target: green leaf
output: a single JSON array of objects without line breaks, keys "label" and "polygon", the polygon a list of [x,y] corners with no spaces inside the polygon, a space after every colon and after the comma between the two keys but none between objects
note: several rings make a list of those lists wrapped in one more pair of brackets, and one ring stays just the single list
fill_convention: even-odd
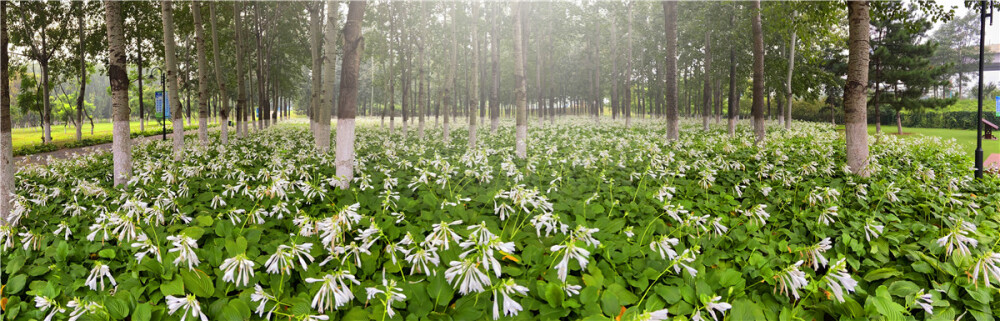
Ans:
[{"label": "green leaf", "polygon": [[902,274],[894,268],[885,267],[887,268],[882,268],[874,270],[868,273],[864,277],[864,279],[869,282],[889,278],[900,275]]},{"label": "green leaf", "polygon": [[124,300],[114,297],[107,299],[104,303],[106,308],[111,317],[116,320],[121,320],[125,318],[129,315],[129,308],[127,304]]},{"label": "green leaf", "polygon": [[180,278],[175,278],[174,280],[163,283],[160,286],[160,290],[164,296],[168,295],[172,295],[177,296],[184,295],[184,284]]},{"label": "green leaf", "polygon": [[732,310],[730,316],[730,320],[765,320],[766,318],[762,309],[755,303],[746,299],[740,299],[732,302]]},{"label": "green leaf", "polygon": [[132,317],[132,321],[150,321],[151,317],[152,306],[148,303],[142,303],[137,306],[133,312]]},{"label": "green leaf", "polygon": [[113,259],[117,256],[114,249],[104,249],[98,252],[99,257],[104,258]]},{"label": "green leaf", "polygon": [[866,302],[865,307],[870,315],[874,312],[878,315],[884,316],[888,321],[901,321],[905,319],[903,314],[905,311],[904,307],[893,301],[888,291],[887,287],[883,285],[878,287],[874,296],[869,296]]},{"label": "green leaf", "polygon": [[618,300],[621,305],[630,305],[635,303],[638,301],[638,297],[630,291],[621,285],[616,283],[614,283],[608,286],[607,291],[614,293]]},{"label": "green leaf", "polygon": [[22,274],[18,274],[10,278],[5,286],[3,291],[5,295],[16,294],[20,292],[24,288],[27,279],[27,275]]},{"label": "green leaf", "polygon": [[69,245],[68,243],[64,241],[60,241],[59,244],[56,249],[55,257],[57,261],[62,262],[66,261],[67,256],[68,258],[69,252]]},{"label": "green leaf", "polygon": [[724,287],[728,287],[733,286],[744,283],[741,272],[731,269],[727,269],[718,275],[719,281],[720,286]]},{"label": "green leaf", "polygon": [[893,282],[888,289],[890,294],[900,297],[905,297],[914,294],[920,290],[920,287],[910,281],[902,280]]},{"label": "green leaf", "polygon": [[545,294],[545,298],[551,307],[556,308],[562,306],[565,294],[560,285],[553,283],[549,283],[546,287]]},{"label": "green leaf", "polygon": [[198,226],[203,227],[207,227],[212,225],[213,224],[213,220],[210,216],[206,215],[200,215],[195,218],[196,221]]},{"label": "green leaf", "polygon": [[210,297],[215,293],[215,288],[211,277],[201,271],[195,271],[181,270],[180,274],[183,280],[183,283],[187,291],[200,297]]},{"label": "green leaf", "polygon": [[197,240],[201,238],[204,234],[204,229],[200,227],[196,226],[190,226],[192,227],[185,228],[181,233],[193,239]]}]

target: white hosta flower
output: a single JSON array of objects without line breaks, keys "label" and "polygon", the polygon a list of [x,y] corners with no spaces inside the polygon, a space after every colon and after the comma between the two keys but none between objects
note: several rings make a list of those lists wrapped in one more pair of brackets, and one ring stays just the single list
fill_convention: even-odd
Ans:
[{"label": "white hosta flower", "polygon": [[242,285],[246,286],[254,275],[254,269],[255,263],[247,258],[246,254],[240,254],[236,256],[225,260],[220,266],[220,270],[224,271],[223,281],[233,283],[238,286]]},{"label": "white hosta flower", "polygon": [[766,225],[767,219],[771,216],[765,211],[768,205],[764,204],[758,204],[748,210],[738,210],[741,214],[748,217],[757,222],[762,226]]},{"label": "white hosta flower", "polygon": [[194,270],[195,267],[201,263],[194,250],[198,247],[196,240],[184,235],[178,235],[176,236],[168,236],[167,240],[171,242],[173,246],[168,252],[172,253],[177,252],[178,256],[172,263],[179,266],[182,263],[186,263],[189,270]]},{"label": "white hosta flower", "polygon": [[106,265],[99,261],[96,261],[85,282],[85,284],[92,290],[98,290],[98,285],[103,292],[105,286],[104,279],[108,278],[112,286],[118,286],[113,276],[111,275],[109,266]]},{"label": "white hosta flower", "polygon": [[383,303],[385,304],[387,314],[391,318],[395,315],[395,311],[391,308],[393,303],[404,301],[407,297],[402,293],[402,289],[396,286],[396,280],[386,279],[383,274],[382,286],[381,288],[373,287],[366,287],[367,299],[371,300],[380,295],[384,297]]},{"label": "white hosta flower", "polygon": [[823,224],[828,226],[836,221],[835,217],[839,216],[838,212],[839,208],[838,206],[831,206],[822,211],[819,216],[817,221]]},{"label": "white hosta flower", "polygon": [[494,213],[500,217],[501,221],[506,220],[514,211],[511,206],[505,203],[498,203],[494,200]]},{"label": "white hosta flower", "polygon": [[463,238],[451,229],[451,226],[462,224],[463,220],[459,220],[451,222],[442,222],[432,225],[433,229],[431,233],[425,238],[424,245],[431,244],[435,246],[441,246],[448,251],[450,242],[461,242]]},{"label": "white hosta flower", "polygon": [[805,287],[808,283],[808,281],[805,277],[805,273],[798,269],[804,262],[800,260],[787,268],[778,275],[778,292],[787,296],[791,294],[797,301],[799,297],[798,289]]},{"label": "white hosta flower", "polygon": [[318,310],[321,314],[328,310],[335,310],[353,300],[354,296],[350,289],[348,282],[358,285],[361,283],[348,271],[342,270],[337,272],[328,274],[319,279],[313,278],[307,278],[305,282],[310,283],[322,282],[321,286],[312,300],[311,307]]},{"label": "white hosta flower", "polygon": [[17,234],[21,237],[22,248],[26,251],[30,249],[36,249],[36,250],[41,248],[41,238],[37,237],[34,233],[29,230],[22,233]]},{"label": "white hosta flower", "polygon": [[[922,308],[928,315],[933,315],[933,299],[931,294],[925,292],[923,288],[916,293],[914,298],[915,302],[914,303]],[[958,318],[961,319],[961,317]]]},{"label": "white hosta flower", "polygon": [[479,261],[472,258],[467,258],[461,261],[452,261],[449,263],[450,267],[445,272],[445,277],[448,282],[458,287],[459,293],[463,295],[475,292],[475,293],[484,292],[486,286],[491,285],[491,280],[489,276],[479,269]]},{"label": "white hosta flower", "polygon": [[885,195],[889,202],[894,203],[899,201],[897,194],[902,190],[899,188],[894,186],[894,182],[892,182],[887,186],[886,191],[886,195]]},{"label": "white hosta flower", "polygon": [[[358,245],[357,242],[352,242],[344,246],[338,246],[334,248],[333,252],[336,256],[341,257],[341,264],[343,264],[353,256],[355,262],[355,266],[359,267],[362,265],[361,254],[372,255],[368,248],[372,244],[364,244]],[[322,266],[326,264],[332,257],[319,264]]]},{"label": "white hosta flower", "polygon": [[721,236],[725,234],[728,230],[728,229],[729,228],[722,224],[721,223],[722,218],[720,217],[716,217],[716,218],[712,220],[712,225],[714,234]]},{"label": "white hosta flower", "polygon": [[838,302],[845,303],[844,294],[844,289],[849,293],[854,292],[858,284],[859,283],[848,274],[847,269],[846,259],[841,259],[833,263],[826,278],[826,284]]},{"label": "white hosta flower", "polygon": [[969,236],[977,231],[975,224],[959,219],[954,221],[955,225],[947,235],[938,239],[937,244],[942,247],[946,247],[946,253],[949,257],[956,248],[959,254],[964,255],[970,255],[971,253],[969,246],[974,247],[978,245],[978,240]]},{"label": "white hosta flower", "polygon": [[991,251],[982,255],[975,263],[972,275],[973,282],[977,284],[980,279],[980,275],[982,275],[982,281],[987,287],[991,286],[990,280],[991,278],[1000,283],[1000,253],[996,253]]},{"label": "white hosta flower", "polygon": [[75,321],[82,317],[85,314],[93,314],[98,312],[102,307],[101,305],[95,302],[91,301],[86,301],[75,298],[68,302],[66,307],[73,308],[73,311],[71,311],[69,317],[69,321]]},{"label": "white hosta flower", "polygon": [[[705,303],[705,311],[711,316],[714,321],[718,321],[720,316],[725,317],[725,312],[732,308],[731,304],[725,302],[721,302],[721,296],[715,296]],[[692,318],[693,321],[701,321],[700,310],[698,310]],[[720,315],[716,315],[717,311]]]},{"label": "white hosta flower", "polygon": [[806,257],[806,261],[812,266],[814,270],[818,270],[820,266],[826,267],[829,261],[822,254],[831,249],[832,249],[832,244],[829,237],[828,237],[821,240],[818,244],[808,247],[804,252],[804,256]]},{"label": "white hosta flower", "polygon": [[677,255],[677,254],[673,247],[679,244],[679,240],[675,238],[670,238],[664,235],[659,238],[660,239],[649,244],[650,249],[660,254],[663,259],[669,259],[673,260]]},{"label": "white hosta flower", "polygon": [[226,203],[219,195],[215,195],[212,199],[210,205],[211,209],[216,209],[219,207],[225,207]]},{"label": "white hosta flower", "polygon": [[873,220],[868,222],[867,222],[864,228],[866,241],[869,242],[873,239],[878,239],[884,230],[884,226],[878,224]]},{"label": "white hosta flower", "polygon": [[56,313],[64,313],[65,309],[59,306],[57,302],[54,299],[42,296],[36,296],[34,299],[36,307],[41,311],[44,312],[51,309],[51,312],[47,315],[43,321],[51,321]]},{"label": "white hosta flower", "polygon": [[276,274],[281,273],[290,275],[295,266],[296,259],[305,272],[308,270],[308,263],[306,263],[306,258],[310,263],[315,260],[309,253],[312,247],[313,243],[305,243],[303,244],[293,244],[292,246],[280,245],[277,250],[265,263],[266,272],[270,274]]},{"label": "white hosta flower", "polygon": [[162,263],[162,259],[159,247],[150,240],[146,234],[139,234],[135,242],[130,245],[134,248],[138,248],[138,252],[136,252],[135,257],[138,263],[141,263],[142,259],[146,257],[146,256],[155,257],[157,261]]},{"label": "white hosta flower", "polygon": [[628,226],[624,229],[623,233],[627,236],[626,237],[630,239],[634,237],[634,235],[635,235],[633,231],[634,227],[632,226]]},{"label": "white hosta flower", "polygon": [[273,312],[276,311],[279,306],[280,305],[276,304],[272,307],[272,309],[266,312],[266,318],[265,315],[265,311],[266,305],[269,301],[277,299],[273,295],[266,293],[260,285],[256,283],[254,292],[251,296],[251,302],[259,302],[256,312],[259,317],[263,317],[264,319],[269,320]]},{"label": "white hosta flower", "polygon": [[681,215],[685,215],[689,213],[689,212],[683,208],[683,206],[671,204],[669,203],[663,206],[663,210],[665,211],[667,215],[679,223],[683,222]]},{"label": "white hosta flower", "polygon": [[418,247],[410,252],[404,259],[411,265],[410,275],[417,273],[422,273],[430,275],[436,275],[437,270],[429,268],[432,266],[437,267],[440,263],[440,258],[437,252],[437,248],[432,246],[428,248]]},{"label": "white hosta flower", "polygon": [[538,237],[542,237],[541,233],[544,228],[545,231],[545,237],[548,237],[552,232],[566,234],[569,226],[559,220],[559,216],[551,213],[542,213],[544,214],[535,215],[530,222],[532,226],[536,228],[536,234]]},{"label": "white hosta flower", "polygon": [[660,321],[667,320],[669,316],[668,309],[663,309],[659,310],[650,312],[648,311],[638,315],[635,319],[637,321]]},{"label": "white hosta flower", "polygon": [[550,248],[551,251],[557,253],[566,250],[560,261],[556,266],[558,278],[565,283],[569,268],[568,265],[570,259],[575,259],[578,263],[581,269],[585,269],[589,261],[590,252],[584,248],[580,247],[573,241],[566,244],[555,245]]},{"label": "white hosta flower", "polygon": [[183,309],[182,314],[181,321],[185,321],[189,315],[194,317],[199,318],[203,321],[208,321],[207,316],[202,312],[200,304],[196,297],[193,295],[187,295],[184,297],[176,297],[169,295],[165,298],[168,308],[168,314],[173,315],[179,310]]},{"label": "white hosta flower", "polygon": [[696,258],[697,249],[693,250],[689,248],[684,250],[678,257],[671,262],[673,266],[675,273],[679,274],[682,267],[693,279],[698,273],[697,269],[693,268],[689,264],[694,262]]},{"label": "white hosta flower", "polygon": [[503,299],[503,315],[508,317],[517,315],[523,308],[519,303],[511,298],[510,294],[517,294],[523,296],[527,295],[528,291],[526,287],[516,284],[514,280],[510,278],[501,282],[493,292],[493,319],[497,321],[500,317],[500,314],[498,302],[500,301],[497,293],[499,292]]},{"label": "white hosta flower", "polygon": [[64,221],[60,222],[57,228],[53,233],[54,235],[58,236],[63,233],[64,239],[65,240],[69,240],[69,238],[72,234],[72,232],[68,224]]},{"label": "white hosta flower", "polygon": [[562,288],[568,297],[571,297],[575,295],[579,295],[582,288],[582,286],[581,285],[577,285],[565,283],[564,282]]}]

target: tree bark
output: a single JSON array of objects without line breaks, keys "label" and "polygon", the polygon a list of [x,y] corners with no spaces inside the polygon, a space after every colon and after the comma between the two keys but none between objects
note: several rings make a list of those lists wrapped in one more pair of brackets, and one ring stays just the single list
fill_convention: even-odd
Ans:
[{"label": "tree bark", "polygon": [[625,123],[626,127],[631,126],[632,87],[633,67],[633,53],[632,49],[633,43],[633,2],[627,3],[628,9],[628,38],[627,57],[625,75],[625,102]]},{"label": "tree bark", "polygon": [[145,114],[144,110],[143,89],[143,56],[142,49],[143,45],[141,37],[137,37],[137,41],[136,43],[138,55],[137,54],[138,61],[137,63],[138,83],[139,111],[140,131],[145,132]]},{"label": "tree bark", "polygon": [[128,80],[123,21],[121,14],[121,2],[115,1],[105,1],[105,14],[109,47],[109,61],[108,72],[112,93],[113,133],[112,151],[113,157],[113,169],[114,185],[126,184],[132,173],[131,157],[130,126],[129,120],[130,112],[128,104]]},{"label": "tree bark", "polygon": [[499,116],[500,112],[499,101],[499,87],[500,83],[499,64],[499,48],[498,17],[500,13],[499,5],[498,1],[492,15],[492,19],[490,35],[492,63],[491,74],[493,78],[492,87],[489,104],[491,124],[491,134],[496,134],[499,124]]},{"label": "tree bark", "polygon": [[[736,87],[737,87],[736,70],[736,46],[730,46],[730,53],[729,83],[728,102],[728,133],[731,137],[735,137],[736,125],[739,117],[737,92]],[[734,17],[731,21],[731,24],[735,24]]]},{"label": "tree bark", "polygon": [[322,2],[311,3],[310,11],[311,50],[312,66],[310,112],[310,128],[313,135],[314,141],[317,146],[321,144],[319,136],[319,128],[321,121],[319,114],[319,110],[324,104],[323,102],[322,71],[323,58],[322,53],[322,45],[323,41],[322,34],[322,11],[323,6]]},{"label": "tree bark", "polygon": [[868,159],[867,111],[866,109],[869,57],[870,42],[869,44],[870,29],[869,3],[865,1],[848,1],[849,39],[849,52],[847,77],[844,92],[846,150],[847,164],[853,173],[864,176],[868,174],[866,170]]},{"label": "tree bark", "polygon": [[[472,3],[472,28],[473,58],[473,65],[472,70],[478,74],[472,77],[472,82],[470,106],[478,106],[480,98],[479,85],[479,81],[480,77],[478,75],[480,67],[480,47],[478,31],[478,27],[480,11],[480,3]],[[469,149],[475,149],[477,142],[477,116],[473,113],[469,113],[469,118],[468,141]]]},{"label": "tree bark", "polygon": [[753,13],[752,27],[753,35],[753,75],[752,110],[755,136],[757,144],[763,144],[765,137],[765,121],[763,113],[764,93],[764,52],[763,35],[761,21],[761,11],[760,0],[755,0],[752,7]]},{"label": "tree bark", "polygon": [[220,55],[217,28],[217,21],[215,7],[215,2],[210,2],[209,6],[211,19],[210,21],[212,30],[213,54],[213,63],[216,82],[219,88],[220,98],[218,102],[218,113],[220,121],[220,140],[223,145],[228,145],[228,129],[229,103],[227,91],[226,80],[222,75],[219,57]]},{"label": "tree bark", "polygon": [[349,9],[343,32],[344,36],[343,57],[340,88],[338,100],[338,122],[336,128],[336,145],[335,158],[336,174],[341,180],[337,183],[341,189],[347,189],[353,178],[354,148],[355,134],[355,116],[357,107],[358,83],[360,60],[364,45],[361,33],[362,22],[367,1],[356,0],[350,2]]},{"label": "tree bark", "polygon": [[328,0],[326,3],[327,7],[327,19],[325,37],[324,43],[325,47],[323,67],[323,74],[327,75],[323,80],[323,92],[325,97],[320,101],[324,104],[319,107],[317,114],[318,122],[316,137],[317,148],[320,152],[325,153],[329,150],[330,146],[331,128],[331,117],[332,107],[328,102],[333,102],[336,70],[336,52],[337,38],[339,35],[337,20],[339,17],[339,1]]},{"label": "tree bark", "polygon": [[515,81],[516,85],[515,90],[516,113],[515,154],[518,159],[525,159],[527,155],[527,116],[526,95],[527,87],[524,64],[523,32],[521,2],[516,1],[511,4],[514,17],[514,40],[513,38],[515,61]]},{"label": "tree bark", "polygon": [[791,111],[793,103],[792,79],[794,68],[794,63],[797,39],[796,31],[793,30],[790,43],[789,60],[789,64],[786,82],[786,97],[787,95],[785,112],[784,116],[785,120],[785,126],[786,130],[791,130]]},{"label": "tree bark", "polygon": [[246,132],[245,121],[247,109],[247,95],[246,91],[243,55],[242,17],[241,13],[243,4],[237,1],[234,5],[234,25],[236,45],[236,75],[237,82],[236,127],[237,134],[241,137],[246,137]]},{"label": "tree bark", "polygon": [[[178,71],[175,46],[173,13],[171,0],[166,0],[161,3],[165,58],[167,73],[167,82],[169,101],[175,102],[179,102],[179,98],[178,91],[179,87],[178,80]],[[171,105],[173,131],[172,135],[173,139],[173,157],[175,161],[179,161],[183,159],[183,140],[184,136],[183,113],[181,103]]]},{"label": "tree bark", "polygon": [[[429,92],[425,93],[425,88],[424,84],[426,79],[425,71],[425,59],[424,52],[425,40],[424,38],[427,34],[425,25],[421,23],[419,28],[418,47],[418,71],[419,75],[417,103],[418,115],[418,138],[423,141],[425,134],[425,118],[428,108],[429,103],[425,101],[425,94],[429,96]],[[424,16],[425,13],[423,1],[419,4],[420,8],[420,16]]]},{"label": "tree bark", "polygon": [[672,1],[662,1],[665,20],[666,40],[666,61],[665,74],[666,78],[665,91],[665,103],[667,122],[667,139],[676,141],[679,137],[679,128],[677,82],[677,61],[676,57],[677,37],[677,28],[676,24],[677,16],[677,3]]},{"label": "tree bark", "polygon": [[704,132],[709,130],[709,122],[712,112],[711,104],[712,102],[711,69],[711,33],[709,30],[705,35],[705,44],[704,71],[705,75],[703,91],[702,122]]},{"label": "tree bark", "polygon": [[209,99],[208,84],[208,75],[209,69],[207,61],[204,30],[202,22],[201,9],[201,4],[197,1],[190,2],[193,17],[197,55],[198,75],[198,138],[200,143],[203,148],[208,146],[208,119],[209,115],[208,104]]},{"label": "tree bark", "polygon": [[443,139],[445,144],[450,143],[450,116],[453,112],[449,110],[453,108],[452,95],[454,95],[457,101],[457,94],[455,94],[455,82],[457,63],[457,24],[456,20],[458,7],[457,4],[452,6],[452,10],[450,18],[451,39],[450,62],[450,67],[448,73],[448,77],[444,91],[443,104],[442,108],[443,116]]},{"label": "tree bark", "polygon": [[14,177],[15,173],[11,132],[12,124],[10,111],[11,103],[10,91],[9,58],[8,48],[9,38],[7,15],[7,1],[0,1],[0,226],[7,226],[11,208],[11,196],[15,191]]},{"label": "tree bark", "polygon": [[82,141],[83,113],[84,107],[84,99],[88,74],[86,66],[85,46],[86,36],[83,17],[85,12],[81,9],[80,13],[77,18],[79,37],[79,51],[80,85],[80,89],[76,101],[76,105],[77,109],[75,125],[77,141]]}]

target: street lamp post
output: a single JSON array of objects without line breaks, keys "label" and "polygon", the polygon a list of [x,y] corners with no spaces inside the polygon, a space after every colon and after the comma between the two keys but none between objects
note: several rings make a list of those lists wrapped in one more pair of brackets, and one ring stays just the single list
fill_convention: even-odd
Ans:
[{"label": "street lamp post", "polygon": [[992,25],[992,0],[989,1],[981,0],[979,8],[980,10],[980,31],[979,54],[979,68],[978,72],[979,80],[978,87],[978,118],[980,120],[977,124],[977,148],[975,152],[975,178],[983,178],[983,170],[984,166],[983,161],[982,136],[983,124],[983,82],[984,60],[984,45],[986,18],[989,17]]},{"label": "street lamp post", "polygon": [[[159,72],[161,84],[162,100],[163,101],[162,106],[163,109],[161,113],[162,135],[162,140],[166,141],[166,128],[165,124],[168,105],[168,98],[166,90],[165,75],[163,71],[158,67],[152,67]],[[150,74],[148,79],[152,80],[154,75]]]}]

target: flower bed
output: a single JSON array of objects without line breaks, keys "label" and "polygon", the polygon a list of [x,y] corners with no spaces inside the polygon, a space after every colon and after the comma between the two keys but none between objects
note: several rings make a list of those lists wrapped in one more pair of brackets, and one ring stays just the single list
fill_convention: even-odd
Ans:
[{"label": "flower bed", "polygon": [[480,147],[468,152],[463,128],[454,129],[450,145],[432,128],[423,141],[412,131],[405,139],[364,120],[359,121],[355,179],[350,190],[334,189],[333,154],[317,154],[303,125],[283,125],[204,150],[191,138],[184,162],[172,162],[168,144],[153,141],[136,147],[131,184],[123,189],[110,188],[111,155],[98,154],[46,167],[27,167],[19,173],[15,210],[19,223],[1,230],[5,320],[73,319],[150,320],[206,319],[217,320],[518,319],[663,320],[919,319],[989,319],[1000,307],[993,299],[1000,276],[997,230],[997,180],[971,181],[968,159],[946,142],[929,138],[897,139],[885,136],[873,149],[868,179],[847,173],[842,140],[829,125],[796,124],[791,132],[772,128],[765,146],[757,147],[748,131],[731,139],[721,131],[703,132],[686,122],[679,142],[666,142],[662,123],[639,121],[630,128],[576,119],[530,129],[528,160],[514,159],[512,126],[503,126],[497,135],[480,132]]}]

